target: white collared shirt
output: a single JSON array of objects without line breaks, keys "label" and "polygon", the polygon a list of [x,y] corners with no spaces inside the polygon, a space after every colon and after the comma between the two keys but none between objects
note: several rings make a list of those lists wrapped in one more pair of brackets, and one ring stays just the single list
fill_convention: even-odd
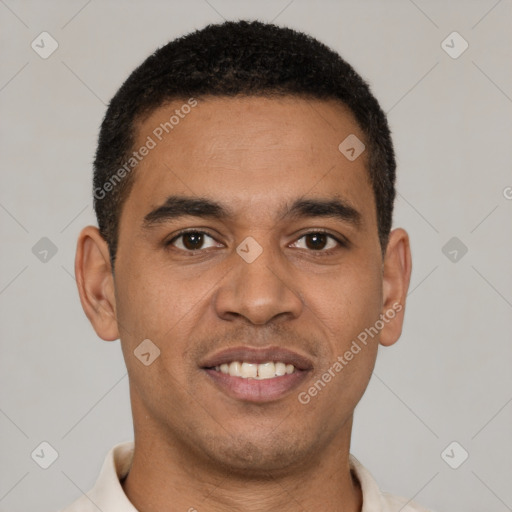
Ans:
[{"label": "white collared shirt", "polygon": [[[126,496],[120,482],[129,472],[133,456],[134,442],[130,441],[117,444],[109,451],[105,459],[96,483],[90,491],[80,497],[70,505],[58,512],[138,512]],[[350,466],[360,483],[363,497],[363,506],[361,512],[431,512],[409,500],[380,491],[372,476],[354,456],[350,454]]]}]

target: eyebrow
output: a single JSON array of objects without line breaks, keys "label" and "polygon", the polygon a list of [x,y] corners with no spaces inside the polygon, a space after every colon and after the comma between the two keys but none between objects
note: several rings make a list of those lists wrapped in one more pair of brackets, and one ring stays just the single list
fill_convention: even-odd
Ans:
[{"label": "eyebrow", "polygon": [[[144,217],[143,226],[145,230],[166,222],[188,216],[220,220],[232,219],[236,216],[229,207],[209,198],[172,195],[168,197],[164,203],[150,212]],[[329,199],[307,198],[298,198],[290,206],[286,205],[279,211],[278,220],[306,218],[334,218],[350,224],[357,228],[362,224],[362,214],[347,201],[339,198]]]}]

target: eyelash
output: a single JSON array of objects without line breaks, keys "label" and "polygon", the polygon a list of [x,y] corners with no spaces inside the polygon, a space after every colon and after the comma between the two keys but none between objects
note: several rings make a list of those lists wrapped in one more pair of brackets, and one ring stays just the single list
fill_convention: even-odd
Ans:
[{"label": "eyelash", "polygon": [[[340,248],[349,248],[349,243],[348,241],[333,235],[329,232],[321,229],[317,229],[302,234],[296,241],[301,239],[308,235],[317,234],[324,234],[338,243],[340,247],[333,248],[326,250],[309,250],[309,252],[313,252],[320,256],[324,255],[328,256]],[[181,230],[170,240],[164,243],[166,247],[171,246],[177,240],[184,235],[189,233],[198,234],[204,234],[217,241],[214,236],[205,231],[194,229]],[[203,249],[191,250],[187,250],[176,248],[178,250],[193,254],[206,251]]]}]

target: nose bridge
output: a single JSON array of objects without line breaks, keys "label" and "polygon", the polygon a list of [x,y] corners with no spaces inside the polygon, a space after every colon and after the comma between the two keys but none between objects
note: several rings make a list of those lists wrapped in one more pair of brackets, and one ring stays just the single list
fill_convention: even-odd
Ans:
[{"label": "nose bridge", "polygon": [[253,324],[265,324],[278,315],[296,318],[300,315],[303,307],[301,295],[294,287],[290,277],[288,267],[280,256],[279,249],[273,248],[267,236],[247,236],[237,247],[232,256],[233,269],[224,285],[217,291],[215,305],[218,315],[223,318],[235,316],[243,316]]}]

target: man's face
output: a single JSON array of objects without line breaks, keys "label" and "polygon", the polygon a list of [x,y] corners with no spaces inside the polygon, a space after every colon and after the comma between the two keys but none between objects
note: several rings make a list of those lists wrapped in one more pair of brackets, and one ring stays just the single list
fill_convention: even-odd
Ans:
[{"label": "man's face", "polygon": [[[144,430],[200,458],[245,471],[274,470],[304,463],[340,436],[349,436],[353,411],[368,383],[376,357],[378,337],[369,341],[306,405],[297,398],[309,390],[349,348],[361,332],[374,325],[384,311],[381,249],[379,245],[375,202],[366,167],[367,151],[351,162],[337,147],[351,133],[364,142],[364,135],[346,108],[333,102],[292,98],[276,99],[252,98],[213,98],[200,101],[159,143],[152,132],[185,103],[180,101],[159,108],[138,125],[138,137],[133,148],[140,148],[150,135],[158,143],[135,169],[135,183],[122,209],[115,273],[115,311],[128,372],[136,432]],[[267,379],[248,379],[223,373],[217,365],[235,363],[295,363],[294,373]],[[231,214],[225,216],[172,215],[171,208],[158,210],[171,195],[214,201]],[[290,208],[298,201],[337,202],[346,206],[339,215],[320,215],[322,208]],[[147,338],[160,349],[160,356],[146,367],[133,352]],[[179,237],[180,230],[196,232]]]}]

